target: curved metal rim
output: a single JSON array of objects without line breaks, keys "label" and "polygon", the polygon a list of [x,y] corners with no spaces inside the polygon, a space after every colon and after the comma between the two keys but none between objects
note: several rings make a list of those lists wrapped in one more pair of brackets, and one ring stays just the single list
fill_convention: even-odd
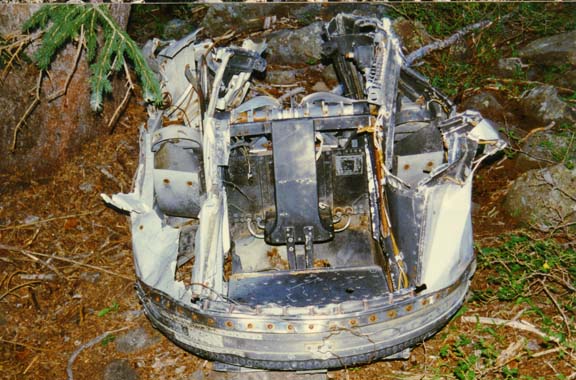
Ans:
[{"label": "curved metal rim", "polygon": [[[316,317],[294,319],[278,316],[235,316],[230,313],[216,313],[205,310],[194,310],[190,318],[184,317],[182,308],[190,312],[191,307],[186,307],[142,283],[137,284],[138,294],[142,301],[147,315],[154,325],[170,339],[188,351],[207,359],[238,366],[274,370],[306,370],[335,368],[372,362],[392,355],[424,341],[443,327],[463,303],[472,272],[472,265],[453,285],[437,292],[414,297],[407,303],[393,304],[379,311],[369,310],[323,319],[330,322],[326,325]],[[329,339],[333,348],[328,352],[304,350],[305,345],[324,345]],[[316,327],[316,331],[310,330],[300,333],[300,324]],[[241,321],[249,328],[241,331],[235,328]],[[388,315],[388,319],[377,319],[382,314]],[[425,304],[416,310],[414,304]],[[261,349],[251,348],[250,344],[254,344]],[[323,332],[321,326],[327,327]],[[274,326],[269,321],[275,321]]]}]

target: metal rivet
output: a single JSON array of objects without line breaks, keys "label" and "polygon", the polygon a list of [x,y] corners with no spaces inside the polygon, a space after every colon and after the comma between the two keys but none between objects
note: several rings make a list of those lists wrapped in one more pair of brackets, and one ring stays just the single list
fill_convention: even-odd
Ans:
[{"label": "metal rivet", "polygon": [[387,312],[388,317],[393,318],[395,318],[397,316],[397,312],[395,310],[391,310]]},{"label": "metal rivet", "polygon": [[167,185],[170,183],[170,180],[166,178],[164,178],[163,181],[164,184]]},{"label": "metal rivet", "polygon": [[376,322],[378,318],[377,317],[376,315],[372,315],[369,317],[369,321],[372,322]]},{"label": "metal rivet", "polygon": [[410,169],[410,165],[409,164],[405,164],[403,168],[405,170],[409,170]]},{"label": "metal rivet", "polygon": [[187,181],[187,185],[190,186],[194,185],[193,184],[193,182],[191,181]]},{"label": "metal rivet", "polygon": [[248,323],[247,325],[247,329],[252,329],[253,328],[253,324],[252,323]]},{"label": "metal rivet", "polygon": [[353,319],[349,321],[349,323],[352,327],[353,326],[357,325],[358,321],[354,319]]},{"label": "metal rivet", "polygon": [[407,305],[405,308],[406,311],[408,312],[412,311],[413,307],[412,305]]},{"label": "metal rivet", "polygon": [[233,328],[233,322],[229,321],[228,321],[224,324],[229,328]]},{"label": "metal rivet", "polygon": [[272,324],[268,324],[267,327],[267,329],[272,330],[274,327],[274,325]]}]

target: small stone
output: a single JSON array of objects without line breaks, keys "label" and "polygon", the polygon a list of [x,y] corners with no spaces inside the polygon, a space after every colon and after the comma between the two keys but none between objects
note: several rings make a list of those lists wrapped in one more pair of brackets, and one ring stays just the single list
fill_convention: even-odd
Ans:
[{"label": "small stone", "polygon": [[330,90],[327,85],[322,81],[318,81],[312,88],[312,90],[316,92],[329,92]]},{"label": "small stone", "polygon": [[81,281],[91,282],[89,283],[95,284],[99,281],[101,277],[101,273],[99,272],[82,272],[79,277]]},{"label": "small stone", "polygon": [[29,224],[34,223],[40,220],[41,219],[37,216],[33,215],[28,215],[24,220],[24,224]]},{"label": "small stone", "polygon": [[149,335],[147,331],[141,327],[132,330],[116,339],[115,342],[117,351],[123,353],[131,353],[145,349],[156,344],[160,341],[160,337],[157,335]]},{"label": "small stone", "polygon": [[339,82],[337,75],[334,68],[332,64],[329,65],[323,68],[322,73],[322,78],[324,82],[328,85],[333,86],[337,85]]},{"label": "small stone", "polygon": [[270,71],[266,73],[266,79],[268,83],[275,84],[293,84],[297,81],[296,78],[296,70],[283,71],[285,70],[279,71]]},{"label": "small stone", "polygon": [[86,182],[79,185],[79,189],[83,192],[85,193],[89,193],[93,191],[93,185],[90,183]]},{"label": "small stone", "polygon": [[132,367],[128,361],[120,359],[118,359],[110,362],[106,367],[104,371],[104,380],[138,380],[139,378],[138,374]]},{"label": "small stone", "polygon": [[514,77],[523,72],[524,69],[528,67],[528,65],[524,64],[520,58],[516,57],[510,57],[506,58],[499,59],[497,65],[498,71],[501,76],[508,77]]}]

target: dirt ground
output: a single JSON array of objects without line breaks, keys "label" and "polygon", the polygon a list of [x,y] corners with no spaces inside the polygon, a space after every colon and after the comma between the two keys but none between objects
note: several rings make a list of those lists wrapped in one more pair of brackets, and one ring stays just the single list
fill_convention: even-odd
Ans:
[{"label": "dirt ground", "polygon": [[[17,176],[0,175],[0,379],[65,379],[70,358],[74,379],[103,379],[107,365],[117,359],[123,359],[134,369],[140,379],[189,379],[197,370],[210,371],[211,363],[185,352],[153,329],[136,297],[128,220],[126,216],[106,206],[98,194],[130,191],[138,153],[138,128],[148,118],[145,109],[134,98],[112,134],[104,136],[85,146],[80,154],[65,164],[55,176],[24,182]],[[545,379],[567,378],[574,370],[572,359],[545,352],[556,348],[553,344],[530,332],[507,327],[490,326],[495,335],[484,326],[464,321],[462,317],[479,316],[514,320],[524,306],[509,302],[486,302],[473,297],[474,291],[486,289],[491,271],[483,268],[474,275],[469,299],[458,315],[437,335],[415,348],[409,360],[379,362],[360,367],[330,372],[328,377],[336,379],[439,379],[508,378],[501,372],[504,366],[514,373],[510,378],[529,376]],[[507,187],[517,175],[513,161],[501,157],[478,171],[475,183],[473,221],[476,244],[489,247],[503,233],[515,231],[519,226],[500,210]],[[464,336],[487,341],[498,357],[506,350],[512,355],[495,365],[482,367],[482,360],[471,363],[473,375],[456,376],[454,370],[475,351],[462,343],[463,350],[444,351],[445,346],[456,347]],[[147,347],[131,352],[120,352],[116,342],[125,332],[139,327],[144,328],[152,342]],[[520,342],[528,342],[542,355],[535,357],[514,349]],[[553,305],[543,309],[554,319],[559,316]],[[88,347],[84,345],[107,333],[110,337]],[[521,318],[529,323],[536,316],[526,315]]]}]

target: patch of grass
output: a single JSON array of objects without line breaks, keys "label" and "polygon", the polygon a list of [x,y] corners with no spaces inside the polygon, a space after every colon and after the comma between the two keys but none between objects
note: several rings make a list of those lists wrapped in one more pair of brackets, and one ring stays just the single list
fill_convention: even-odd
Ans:
[{"label": "patch of grass", "polygon": [[[456,45],[442,51],[430,54],[418,70],[431,79],[432,84],[451,97],[456,97],[462,90],[494,83],[485,81],[497,75],[496,64],[500,58],[517,56],[519,47],[531,40],[576,29],[576,7],[560,4],[528,3],[489,3],[461,3],[405,4],[395,5],[391,13],[392,17],[402,17],[422,22],[429,34],[437,39],[444,39],[467,26],[483,20],[493,20],[494,24],[483,30],[474,32]],[[520,66],[513,74],[513,79],[517,79],[519,83],[506,83],[503,89],[510,92],[510,96],[517,96],[528,87],[521,83],[526,77],[526,73]],[[545,74],[550,77],[557,77],[566,67],[560,66]]]},{"label": "patch of grass", "polygon": [[478,256],[479,268],[490,273],[488,280],[489,289],[475,292],[484,300],[495,300],[503,302],[510,302],[527,307],[525,314],[537,321],[543,331],[564,341],[568,335],[576,334],[576,329],[574,313],[576,309],[576,251],[572,248],[560,244],[553,239],[536,240],[526,235],[511,235],[504,238],[502,244],[496,247],[487,247],[481,248]]},{"label": "patch of grass", "polygon": [[119,309],[119,305],[118,303],[114,301],[111,305],[99,311],[97,314],[98,317],[103,317],[108,314],[112,312],[117,312]]}]

